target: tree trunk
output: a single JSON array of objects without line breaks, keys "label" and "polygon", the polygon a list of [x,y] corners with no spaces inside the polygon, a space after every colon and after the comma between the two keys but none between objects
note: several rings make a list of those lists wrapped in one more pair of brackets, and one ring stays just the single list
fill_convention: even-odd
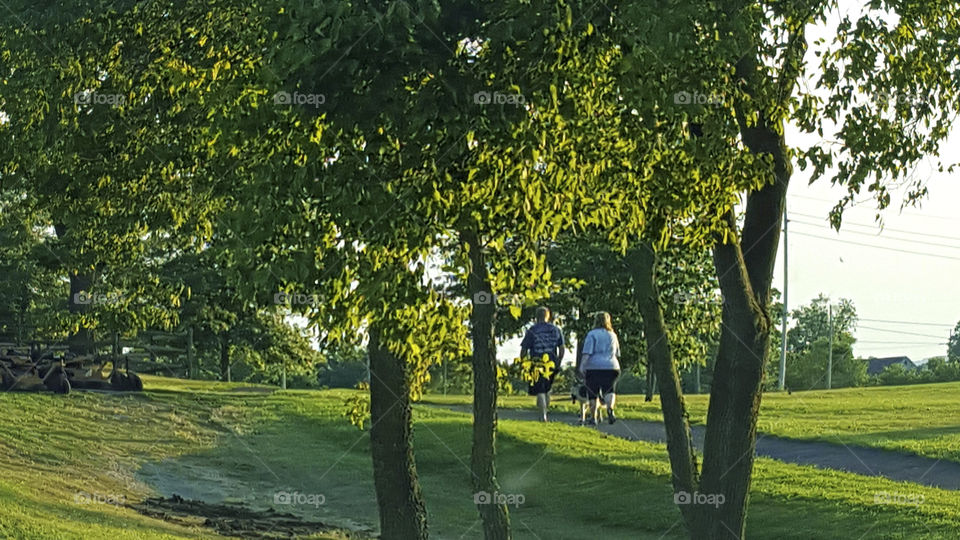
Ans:
[{"label": "tree trunk", "polygon": [[371,423],[370,434],[375,489],[380,518],[381,538],[385,540],[423,540],[427,538],[426,512],[418,479],[414,457],[412,438],[412,413],[409,388],[404,362],[381,343],[381,334],[379,328],[371,327],[369,332],[370,394]]},{"label": "tree trunk", "polygon": [[[680,378],[673,358],[660,304],[655,272],[656,256],[651,246],[645,245],[631,254],[631,262],[636,274],[638,285],[635,290],[640,311],[643,321],[647,352],[648,371],[659,380],[659,388],[667,440],[667,448],[671,465],[673,486],[678,498],[682,496],[681,492],[692,493],[698,489],[698,467],[688,417],[683,398]],[[681,511],[688,522],[692,520],[695,508],[688,505],[678,505]],[[652,391],[652,381],[648,388],[648,393]]]},{"label": "tree trunk", "polygon": [[[772,323],[769,317],[770,289],[778,246],[787,187],[791,171],[784,137],[762,117],[757,125],[748,128],[743,112],[738,111],[742,139],[750,151],[758,155],[770,154],[774,161],[774,181],[748,195],[742,238],[736,240],[736,221],[732,211],[725,217],[732,237],[727,244],[717,244],[714,250],[714,263],[723,295],[722,328],[711,389],[705,438],[701,489],[704,494],[723,494],[723,503],[718,507],[704,505],[699,507],[698,518],[693,527],[695,539],[729,537],[732,533],[743,537],[755,453],[756,427],[760,404],[764,370],[769,358],[769,346]],[[754,60],[747,58],[738,65],[738,72],[753,73]]]},{"label": "tree trunk", "polygon": [[229,348],[229,341],[227,333],[223,333],[220,338],[220,365],[221,379],[222,381],[231,382],[231,376]]},{"label": "tree trunk", "polygon": [[[68,312],[72,315],[82,314],[88,312],[90,307],[95,300],[91,293],[91,288],[94,280],[92,272],[79,273],[67,268],[70,284],[68,302]],[[92,332],[89,328],[81,326],[77,331],[70,334],[67,340],[69,352],[79,355],[94,354],[94,344]],[[57,223],[54,227],[57,238],[66,244],[70,241],[66,238],[69,232],[65,224]]]},{"label": "tree trunk", "polygon": [[645,402],[652,402],[654,391],[655,379],[655,375],[649,359],[649,353],[648,358],[645,368],[646,383]]},{"label": "tree trunk", "polygon": [[468,278],[468,293],[474,300],[470,319],[473,348],[474,402],[473,441],[471,457],[471,470],[473,474],[474,498],[483,523],[484,536],[488,540],[505,540],[511,538],[509,516],[506,504],[496,502],[500,487],[496,477],[495,454],[497,419],[496,405],[498,392],[495,332],[496,302],[493,296],[482,247],[476,234],[471,231],[463,234],[462,238],[467,245],[471,269]]}]

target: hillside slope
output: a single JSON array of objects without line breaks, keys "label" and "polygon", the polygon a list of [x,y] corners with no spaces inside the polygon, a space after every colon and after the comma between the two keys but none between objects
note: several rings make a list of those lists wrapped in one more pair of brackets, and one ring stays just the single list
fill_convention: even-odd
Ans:
[{"label": "hillside slope", "polygon": [[[377,526],[367,434],[354,428],[342,416],[349,391],[276,391],[266,388],[148,377],[144,394],[123,395],[75,392],[67,396],[7,393],[0,398],[0,538],[210,538],[220,534],[244,537],[284,537],[292,534],[320,538],[365,537]],[[547,424],[503,420],[500,427],[498,467],[503,496],[509,496],[516,539],[569,539],[600,535],[610,539],[684,538],[673,496],[664,446],[628,441],[557,423]],[[960,535],[960,496],[953,492],[760,459],[757,464],[748,532],[750,538],[954,538]],[[480,530],[469,481],[470,415],[420,406],[416,411],[416,453],[428,509],[432,539],[480,538]],[[903,504],[877,499],[882,493],[922,496],[922,504]]]}]

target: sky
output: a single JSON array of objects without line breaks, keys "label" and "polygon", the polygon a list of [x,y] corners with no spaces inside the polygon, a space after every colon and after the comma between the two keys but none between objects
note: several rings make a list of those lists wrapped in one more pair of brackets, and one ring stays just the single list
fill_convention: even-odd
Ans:
[{"label": "sky", "polygon": [[[850,298],[856,307],[860,321],[855,332],[854,354],[862,357],[909,356],[914,362],[945,354],[950,331],[960,320],[960,289],[957,285],[960,267],[960,170],[953,174],[936,172],[936,158],[928,158],[909,173],[913,178],[924,181],[930,192],[920,206],[900,210],[903,191],[891,193],[891,205],[882,212],[883,230],[876,221],[876,205],[866,196],[861,197],[862,203],[846,211],[840,233],[827,226],[827,213],[846,192],[843,187],[832,187],[826,179],[809,186],[809,174],[795,168],[788,192],[788,309],[808,303],[821,292],[832,299]],[[960,129],[955,125],[950,138],[941,148],[940,157],[945,164],[960,162]],[[816,135],[802,135],[789,126],[785,135],[789,145],[804,147],[819,141]],[[826,25],[812,29],[811,37],[831,39],[839,17],[833,14]],[[783,240],[782,236],[773,286],[783,291]],[[810,69],[807,88],[815,85],[817,60],[811,47],[807,54]],[[858,11],[862,4],[842,0],[839,11],[848,15]],[[926,96],[914,94],[905,97],[922,101]],[[858,99],[870,100],[869,96],[857,95]]]},{"label": "sky", "polygon": [[[829,211],[844,194],[843,188],[831,187],[826,180],[807,186],[808,175],[797,170],[788,190],[788,309],[811,302],[820,292],[833,299],[848,298],[853,301],[860,319],[856,331],[855,354],[862,357],[907,356],[916,361],[944,354],[950,331],[960,320],[960,219],[960,173],[938,173],[928,162],[913,171],[918,178],[926,180],[929,191],[920,208],[910,207],[900,211],[900,200],[894,196],[891,206],[882,212],[883,230],[875,220],[876,206],[868,200],[846,211],[839,234],[829,227],[825,219]],[[960,139],[955,134],[940,154],[946,159],[960,160]],[[774,287],[783,290],[783,243],[782,239],[775,271]]]}]

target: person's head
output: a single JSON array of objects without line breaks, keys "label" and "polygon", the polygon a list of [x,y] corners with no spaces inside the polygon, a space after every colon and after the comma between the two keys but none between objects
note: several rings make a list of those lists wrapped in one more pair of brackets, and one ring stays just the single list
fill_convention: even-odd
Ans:
[{"label": "person's head", "polygon": [[611,317],[609,313],[605,312],[599,312],[595,314],[594,324],[594,328],[601,328],[605,329],[609,331],[613,331]]},{"label": "person's head", "polygon": [[541,323],[550,322],[551,316],[550,310],[547,307],[541,306],[536,309],[536,322]]}]

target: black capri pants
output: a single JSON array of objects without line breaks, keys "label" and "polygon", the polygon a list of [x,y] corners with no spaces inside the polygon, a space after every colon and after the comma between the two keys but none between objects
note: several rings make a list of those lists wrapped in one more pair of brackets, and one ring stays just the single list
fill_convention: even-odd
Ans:
[{"label": "black capri pants", "polygon": [[613,369],[604,369],[594,370],[588,369],[585,373],[585,379],[584,383],[587,389],[589,398],[593,399],[609,393],[615,393],[615,389],[616,383],[620,375],[620,371]]}]

